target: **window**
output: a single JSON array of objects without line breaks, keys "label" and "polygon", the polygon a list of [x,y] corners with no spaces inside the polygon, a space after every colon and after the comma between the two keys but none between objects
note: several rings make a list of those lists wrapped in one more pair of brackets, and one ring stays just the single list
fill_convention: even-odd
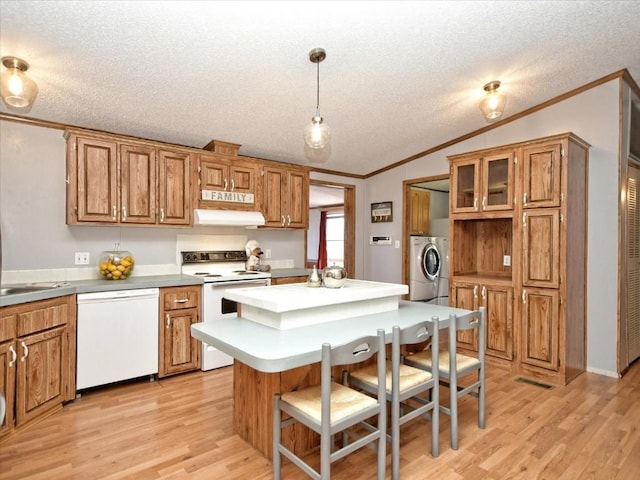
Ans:
[{"label": "window", "polygon": [[327,215],[326,230],[327,264],[330,265],[336,264],[334,265],[344,266],[344,213],[332,213],[330,211]]}]

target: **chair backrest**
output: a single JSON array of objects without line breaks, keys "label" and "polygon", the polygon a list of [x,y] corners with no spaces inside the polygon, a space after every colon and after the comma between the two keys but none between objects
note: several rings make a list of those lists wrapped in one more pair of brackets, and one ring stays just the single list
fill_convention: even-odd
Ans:
[{"label": "chair backrest", "polygon": [[456,352],[457,337],[456,332],[462,330],[467,330],[477,328],[478,334],[478,353],[481,360],[483,362],[486,346],[486,307],[480,307],[479,310],[473,311],[463,315],[456,316],[455,314],[451,314],[449,318],[449,352]]},{"label": "chair backrest", "polygon": [[345,365],[362,362],[367,360],[377,353],[378,355],[377,360],[379,387],[379,394],[378,399],[384,398],[386,367],[385,333],[384,329],[377,329],[377,335],[358,338],[344,344],[336,346],[332,346],[328,343],[322,344],[321,379],[322,413],[322,419],[330,419],[330,407],[331,387],[332,380],[331,375],[331,367],[335,365]]},{"label": "chair backrest", "polygon": [[399,370],[402,359],[400,348],[403,345],[415,344],[424,342],[431,339],[431,349],[433,370],[437,376],[439,365],[439,317],[433,315],[431,321],[426,321],[401,329],[397,325],[393,327],[392,334],[392,372],[395,372],[392,376],[392,392],[398,391],[399,387],[398,383]]}]

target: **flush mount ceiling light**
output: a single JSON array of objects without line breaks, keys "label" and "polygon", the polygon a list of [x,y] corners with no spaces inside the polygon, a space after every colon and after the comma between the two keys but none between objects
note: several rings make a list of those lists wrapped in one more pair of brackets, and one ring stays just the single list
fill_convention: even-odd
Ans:
[{"label": "flush mount ceiling light", "polygon": [[27,62],[19,58],[11,56],[6,56],[1,59],[2,63],[6,68],[0,76],[0,94],[7,105],[18,108],[25,108],[32,104],[38,92],[37,84],[25,74],[29,67]]},{"label": "flush mount ceiling light", "polygon": [[319,65],[326,57],[326,53],[324,49],[320,48],[316,48],[309,52],[309,60],[317,65],[317,96],[316,113],[314,117],[312,117],[311,123],[306,126],[304,130],[303,137],[306,144],[313,149],[323,149],[330,143],[330,129],[320,114],[319,109]]},{"label": "flush mount ceiling light", "polygon": [[493,81],[484,85],[484,89],[487,93],[480,103],[480,108],[488,123],[496,120],[502,116],[506,102],[506,95],[498,90],[501,84],[501,81]]}]

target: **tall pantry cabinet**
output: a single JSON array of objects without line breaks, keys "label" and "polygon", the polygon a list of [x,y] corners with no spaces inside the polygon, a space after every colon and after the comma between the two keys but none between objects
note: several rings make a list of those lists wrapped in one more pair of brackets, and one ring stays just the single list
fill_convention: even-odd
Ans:
[{"label": "tall pantry cabinet", "polygon": [[[450,222],[450,296],[452,304],[463,308],[487,307],[486,355],[509,361],[516,373],[551,383],[566,384],[585,370],[587,215],[587,188],[588,144],[571,133],[449,157],[451,168]],[[477,339],[468,334],[459,338],[461,349],[477,350]]]}]

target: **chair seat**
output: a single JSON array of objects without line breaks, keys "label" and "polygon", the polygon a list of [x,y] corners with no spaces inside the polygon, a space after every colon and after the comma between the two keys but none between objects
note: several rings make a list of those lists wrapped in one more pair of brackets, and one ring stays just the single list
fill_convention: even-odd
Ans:
[{"label": "chair seat", "polygon": [[[463,371],[472,367],[479,368],[480,364],[479,359],[456,353],[456,361],[458,370]],[[431,350],[424,350],[406,357],[407,359],[414,363],[424,365],[425,367],[430,369],[432,364],[431,359]],[[443,351],[438,354],[439,372],[445,375],[449,375],[449,351]]]},{"label": "chair seat", "polygon": [[[428,381],[432,378],[431,373],[423,370],[406,365],[400,363],[399,372],[399,391],[403,392],[415,386]],[[371,365],[350,373],[350,376],[362,382],[375,386],[378,381],[376,365]],[[386,391],[390,396],[392,392],[392,373],[391,362],[387,362],[386,381]]]},{"label": "chair seat", "polygon": [[[377,404],[376,399],[347,387],[332,381],[331,388],[331,414],[330,423],[334,424],[345,418],[374,406]],[[321,393],[321,386],[317,385],[298,391],[286,393],[282,395],[281,400],[298,409],[319,422],[321,421],[321,406],[322,402]]]}]

